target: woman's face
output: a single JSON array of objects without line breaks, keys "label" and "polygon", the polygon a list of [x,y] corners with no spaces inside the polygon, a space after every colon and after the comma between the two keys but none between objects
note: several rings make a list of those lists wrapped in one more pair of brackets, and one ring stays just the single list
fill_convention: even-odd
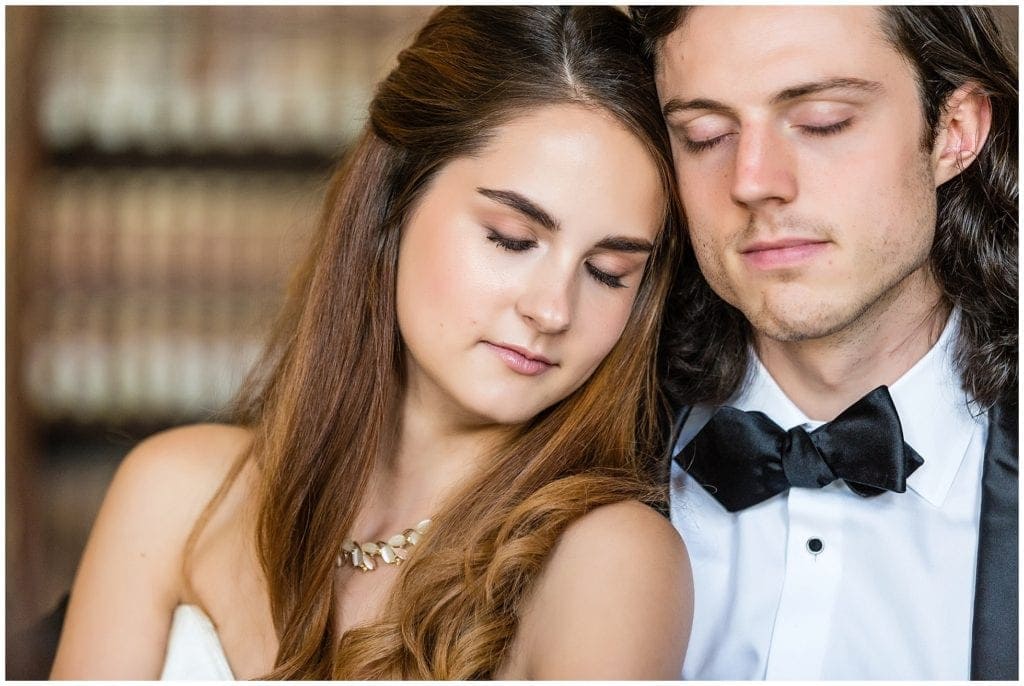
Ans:
[{"label": "woman's face", "polygon": [[629,317],[649,254],[661,226],[665,200],[655,163],[638,139],[605,113],[571,104],[539,108],[498,129],[487,146],[477,155],[453,160],[436,174],[404,228],[399,255],[397,283],[397,316],[405,346],[409,401],[468,425],[523,423],[580,388],[617,342]]}]

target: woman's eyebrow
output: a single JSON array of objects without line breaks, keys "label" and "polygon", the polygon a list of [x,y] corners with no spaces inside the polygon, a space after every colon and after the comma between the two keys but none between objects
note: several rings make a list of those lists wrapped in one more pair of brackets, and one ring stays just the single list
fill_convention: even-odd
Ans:
[{"label": "woman's eyebrow", "polygon": [[609,236],[598,242],[595,247],[599,249],[631,253],[650,253],[653,249],[653,244],[647,240],[630,238],[621,236]]},{"label": "woman's eyebrow", "polygon": [[[551,232],[556,232],[561,229],[560,224],[547,212],[539,206],[521,194],[510,190],[500,190],[477,187],[477,192],[486,197],[502,204],[526,216]],[[653,249],[653,244],[647,240],[630,238],[623,236],[608,236],[596,243],[594,247],[598,249],[632,253],[650,253]]]},{"label": "woman's eyebrow", "polygon": [[498,190],[477,187],[477,192],[486,197],[502,204],[526,216],[551,232],[556,232],[560,230],[560,224],[547,212],[535,203],[519,193],[509,190]]}]

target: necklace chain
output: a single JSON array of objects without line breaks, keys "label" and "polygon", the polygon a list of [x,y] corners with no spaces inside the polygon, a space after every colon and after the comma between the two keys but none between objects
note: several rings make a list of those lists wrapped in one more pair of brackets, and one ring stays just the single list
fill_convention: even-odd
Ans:
[{"label": "necklace chain", "polygon": [[344,539],[341,549],[335,560],[336,566],[340,567],[347,561],[354,567],[358,568],[365,572],[374,570],[377,566],[376,558],[384,563],[397,566],[408,559],[412,548],[418,544],[430,526],[432,520],[424,519],[414,527],[392,536],[385,541],[381,541],[360,543],[351,538]]}]

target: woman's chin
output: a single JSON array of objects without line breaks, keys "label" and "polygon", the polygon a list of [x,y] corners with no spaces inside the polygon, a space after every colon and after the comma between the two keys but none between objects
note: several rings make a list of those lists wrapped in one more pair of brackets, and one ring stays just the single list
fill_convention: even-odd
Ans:
[{"label": "woman's chin", "polygon": [[503,403],[500,398],[492,402],[482,403],[465,407],[467,417],[476,417],[475,423],[482,427],[497,425],[507,427],[511,427],[524,424],[529,422],[550,406],[550,404],[542,405],[526,402],[520,403],[510,402],[506,399]]}]

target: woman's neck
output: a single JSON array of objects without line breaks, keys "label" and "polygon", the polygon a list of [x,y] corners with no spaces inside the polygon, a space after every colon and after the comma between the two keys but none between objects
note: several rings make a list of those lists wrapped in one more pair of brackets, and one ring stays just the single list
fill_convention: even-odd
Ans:
[{"label": "woman's neck", "polygon": [[441,506],[444,500],[478,471],[481,459],[508,429],[499,425],[472,423],[444,403],[407,393],[403,401],[397,441],[392,459],[381,465],[374,475],[365,495],[354,536],[386,536],[410,527],[422,519],[433,516]]}]

